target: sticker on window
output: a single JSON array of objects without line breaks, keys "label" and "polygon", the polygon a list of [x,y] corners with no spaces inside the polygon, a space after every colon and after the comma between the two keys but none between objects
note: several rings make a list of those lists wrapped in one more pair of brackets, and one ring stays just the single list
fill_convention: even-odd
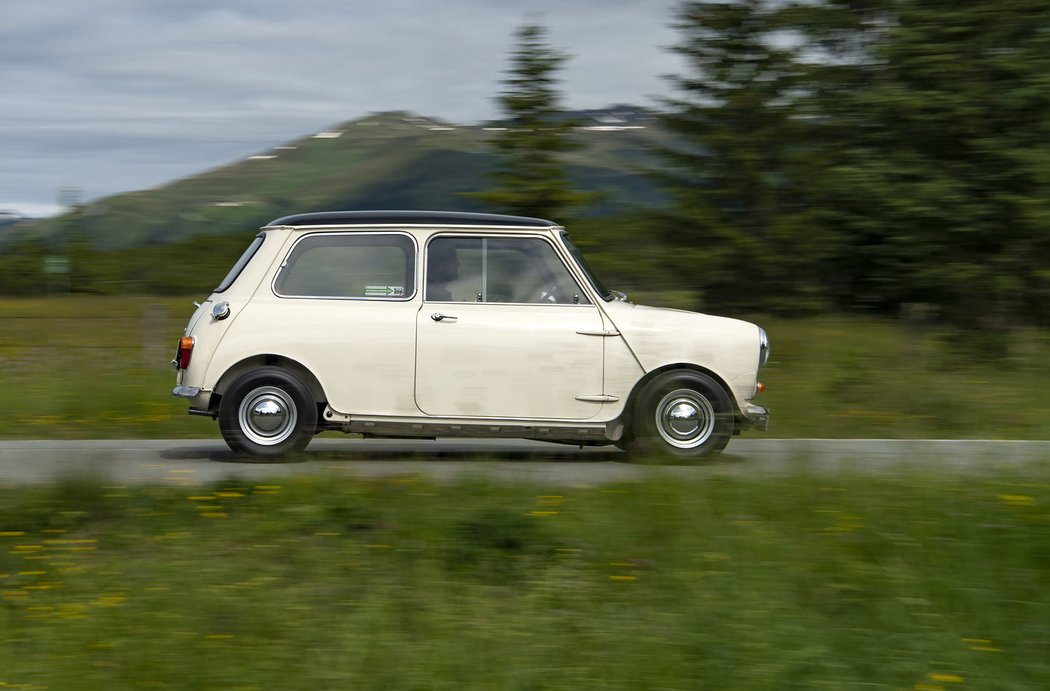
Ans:
[{"label": "sticker on window", "polygon": [[365,297],[403,297],[405,293],[404,286],[373,285],[365,286]]}]

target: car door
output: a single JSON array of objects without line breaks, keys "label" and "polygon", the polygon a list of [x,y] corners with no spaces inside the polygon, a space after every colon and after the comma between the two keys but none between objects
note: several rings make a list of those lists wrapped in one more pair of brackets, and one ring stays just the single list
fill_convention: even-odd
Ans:
[{"label": "car door", "polygon": [[428,415],[447,417],[586,420],[597,416],[602,404],[604,333],[603,318],[572,276],[552,244],[541,236],[436,236],[427,244],[426,285],[417,323],[415,394],[418,407]]}]

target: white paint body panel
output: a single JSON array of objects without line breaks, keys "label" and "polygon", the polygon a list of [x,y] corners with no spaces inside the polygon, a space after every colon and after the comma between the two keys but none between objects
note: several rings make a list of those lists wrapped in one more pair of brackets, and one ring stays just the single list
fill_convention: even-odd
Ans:
[{"label": "white paint body panel", "polygon": [[413,395],[416,303],[408,302],[379,302],[356,300],[290,299],[277,297],[267,291],[257,296],[237,317],[236,327],[227,334],[209,369],[216,378],[240,361],[264,351],[298,362],[318,378],[332,407],[341,411],[387,415],[411,415],[417,413]]},{"label": "white paint body panel", "polygon": [[708,370],[719,377],[730,387],[739,407],[755,395],[759,355],[759,331],[756,325],[740,320],[678,310],[659,308],[617,302],[604,305],[606,312],[645,372],[676,365],[694,365]]},{"label": "white paint body panel", "polygon": [[[597,396],[603,393],[603,338],[581,334],[577,331],[602,330],[602,320],[594,305],[511,305],[472,303],[427,303],[419,313],[417,324],[416,372],[416,400],[421,411],[434,416],[584,420],[596,418],[603,404],[577,400],[576,396]],[[436,322],[431,315],[437,313],[450,316]]]}]

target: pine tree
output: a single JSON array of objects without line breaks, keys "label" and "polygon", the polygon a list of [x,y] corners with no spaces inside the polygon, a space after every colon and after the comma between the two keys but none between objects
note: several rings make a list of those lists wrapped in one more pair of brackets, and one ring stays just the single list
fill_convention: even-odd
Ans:
[{"label": "pine tree", "polygon": [[862,13],[850,0],[827,0],[828,14],[853,23],[864,47],[864,58],[838,66],[838,73],[852,72],[853,88],[833,91],[823,105],[840,146],[827,177],[828,202],[834,202],[838,225],[853,244],[852,255],[869,257],[856,274],[863,277],[856,290],[872,294],[885,309],[916,302],[932,305],[951,323],[992,330],[1013,322],[1047,320],[1050,277],[1045,268],[1050,255],[1050,117],[1050,6],[1036,0],[1003,3],[992,0],[960,4],[941,0],[871,1]]},{"label": "pine tree", "polygon": [[505,88],[498,98],[505,129],[495,136],[492,143],[499,158],[493,176],[494,187],[469,196],[491,205],[495,210],[513,214],[561,219],[573,208],[589,199],[589,195],[573,190],[562,155],[578,146],[571,137],[573,124],[561,109],[555,74],[569,56],[554,49],[547,43],[545,26],[529,23],[519,28],[516,34],[517,44],[511,55],[511,66],[503,83]]},{"label": "pine tree", "polygon": [[1050,311],[1050,143],[1050,5],[1036,0],[953,2],[949,0],[808,0],[791,4],[766,0],[696,0],[680,5],[678,16],[683,38],[676,50],[686,59],[689,71],[672,82],[685,96],[669,102],[668,124],[678,136],[678,147],[666,153],[667,169],[662,174],[677,203],[664,237],[677,251],[672,255],[681,276],[691,276],[713,302],[756,293],[782,296],[764,305],[782,310],[829,300],[843,306],[872,308],[891,313],[915,304],[953,324],[992,333],[1014,322],[1047,323]]},{"label": "pine tree", "polygon": [[734,2],[689,1],[679,7],[676,19],[682,38],[674,50],[685,59],[689,73],[670,77],[680,97],[665,101],[668,110],[663,122],[675,135],[674,145],[661,151],[667,165],[657,173],[675,202],[662,237],[674,250],[668,261],[705,296],[705,303],[750,308],[808,309],[820,303],[819,260],[829,252],[830,243],[822,241],[806,204],[809,152],[805,144],[806,121],[799,117],[796,89],[800,70],[790,49],[778,46],[775,34],[781,27],[781,10],[762,0],[741,0]]}]

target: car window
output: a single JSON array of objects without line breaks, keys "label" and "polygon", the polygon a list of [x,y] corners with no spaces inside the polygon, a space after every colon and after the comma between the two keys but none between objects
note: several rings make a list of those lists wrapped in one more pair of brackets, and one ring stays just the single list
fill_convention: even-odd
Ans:
[{"label": "car window", "polygon": [[219,293],[225,292],[239,276],[245,267],[265,240],[265,234],[260,234],[254,238],[252,242],[233,266],[221,282],[214,292]]},{"label": "car window", "polygon": [[437,237],[428,244],[426,301],[479,302],[529,304],[589,304],[588,300],[551,245],[539,238],[491,237]]},{"label": "car window", "polygon": [[409,299],[414,292],[415,246],[411,237],[401,234],[314,234],[305,236],[295,244],[275,279],[274,290],[279,296],[369,299]]}]

